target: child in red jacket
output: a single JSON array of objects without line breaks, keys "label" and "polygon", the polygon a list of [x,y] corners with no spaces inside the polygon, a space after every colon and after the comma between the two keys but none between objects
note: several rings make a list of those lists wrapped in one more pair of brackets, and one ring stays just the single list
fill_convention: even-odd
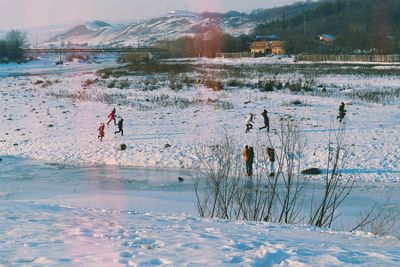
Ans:
[{"label": "child in red jacket", "polygon": [[116,122],[116,110],[114,107],[112,111],[108,116],[109,120],[107,123],[108,126],[110,122],[113,121],[114,121],[114,125],[118,124]]},{"label": "child in red jacket", "polygon": [[105,135],[105,124],[103,123],[101,123],[99,128],[98,129],[99,132],[98,139],[100,139],[101,142],[102,140]]}]

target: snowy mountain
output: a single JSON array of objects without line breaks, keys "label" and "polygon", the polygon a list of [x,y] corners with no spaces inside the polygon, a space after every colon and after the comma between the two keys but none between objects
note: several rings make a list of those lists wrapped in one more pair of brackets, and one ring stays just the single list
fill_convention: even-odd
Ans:
[{"label": "snowy mountain", "polygon": [[30,28],[24,29],[20,29],[26,32],[29,42],[34,46],[42,43],[45,42],[54,36],[64,32],[73,27],[80,24],[84,23],[84,21],[80,20],[71,20],[73,21],[68,21],[63,23],[59,23],[45,26]]},{"label": "snowy mountain", "polygon": [[159,40],[174,39],[186,35],[192,35],[198,33],[204,33],[217,26],[221,28],[223,31],[232,35],[237,35],[249,33],[257,25],[251,21],[249,17],[237,15],[231,16],[220,16],[219,14],[205,13],[201,14],[188,11],[175,11],[159,17],[128,23],[121,23],[111,24],[100,21],[87,22],[76,26],[68,30],[58,34],[46,41],[43,45],[53,45],[57,46],[68,43],[95,46],[103,45],[126,46],[139,46],[148,45]]}]

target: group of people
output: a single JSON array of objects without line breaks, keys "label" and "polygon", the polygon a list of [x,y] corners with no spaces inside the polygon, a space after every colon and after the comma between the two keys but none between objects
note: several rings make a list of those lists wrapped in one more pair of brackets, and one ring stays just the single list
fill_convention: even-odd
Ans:
[{"label": "group of people", "polygon": [[[259,128],[259,130],[265,129],[266,127],[267,131],[268,132],[269,132],[270,126],[270,121],[268,115],[268,113],[266,109],[265,108],[261,114],[263,118],[264,122],[264,126]],[[254,122],[253,120],[255,116],[253,113],[250,113],[250,114],[246,121],[246,129],[245,133],[251,132],[250,131],[253,127]]]},{"label": "group of people", "polygon": [[[114,125],[118,127],[118,131],[115,131],[114,134],[121,133],[121,135],[122,137],[124,132],[123,129],[123,121],[125,121],[121,117],[116,115],[116,110],[114,107],[113,109],[107,118],[108,118],[107,126],[111,123],[109,122],[114,122]],[[99,128],[98,129],[99,135],[98,133],[98,138],[101,142],[102,141],[105,135],[105,124],[103,123],[101,123]],[[116,122],[117,117],[119,118],[118,123]]]},{"label": "group of people", "polygon": [[[243,158],[245,162],[246,166],[246,176],[253,176],[254,149],[252,146],[245,145],[243,153]],[[108,118],[107,127],[112,121],[118,127],[118,131],[115,131],[114,134],[121,133],[121,136],[123,136],[123,119],[116,115],[116,110],[114,107],[113,109],[107,118]],[[275,176],[275,165],[274,167],[275,159],[275,149],[271,147],[267,147],[267,154],[270,164],[270,176]],[[268,133],[270,129],[270,122],[267,111],[265,108],[261,114],[263,118],[264,122],[264,126],[259,128],[259,130],[266,129]],[[250,113],[250,115],[246,121],[246,134],[253,128],[254,118],[254,114]],[[346,114],[345,103],[341,102],[339,109],[339,114],[337,117],[341,123],[344,118]],[[98,138],[101,142],[105,135],[105,124],[101,123],[98,129],[99,134]],[[119,119],[118,124],[116,120],[117,116]]]},{"label": "group of people", "polygon": [[[245,145],[243,153],[243,158],[245,162],[246,168],[245,176],[252,176],[253,174],[254,151],[254,148],[247,145]],[[271,147],[267,147],[267,154],[270,164],[270,171],[269,176],[275,176],[275,165],[274,167],[275,159],[275,149]]]},{"label": "group of people", "polygon": [[[245,145],[243,153],[243,158],[245,162],[246,168],[246,176],[252,176],[253,172],[254,152],[254,148],[250,146]],[[275,176],[275,165],[274,167],[275,159],[275,149],[271,147],[267,147],[267,154],[270,164],[270,176]],[[259,128],[259,131],[266,128],[269,133],[270,123],[266,108],[261,114],[264,120],[264,126]],[[345,108],[345,103],[341,102],[339,109],[339,114],[337,118],[341,124],[347,112]],[[253,128],[254,118],[254,114],[250,113],[250,115],[246,121],[246,134]]]}]

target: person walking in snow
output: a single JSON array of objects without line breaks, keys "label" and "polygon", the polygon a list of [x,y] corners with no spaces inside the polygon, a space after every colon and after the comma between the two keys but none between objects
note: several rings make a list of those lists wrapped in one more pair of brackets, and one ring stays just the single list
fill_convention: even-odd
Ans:
[{"label": "person walking in snow", "polygon": [[270,126],[269,122],[270,124],[269,118],[267,114],[267,110],[265,108],[264,110],[261,114],[264,120],[264,126],[259,128],[259,130],[261,130],[265,128],[267,129],[267,132],[269,132]]},{"label": "person walking in snow", "polygon": [[99,134],[98,136],[98,140],[99,138],[101,142],[103,138],[104,138],[105,134],[105,124],[103,123],[101,123],[99,128],[98,129]]},{"label": "person walking in snow", "polygon": [[118,128],[118,131],[114,132],[114,134],[121,133],[121,136],[123,136],[123,120],[124,119],[120,118],[117,124]]},{"label": "person walking in snow", "polygon": [[337,119],[339,119],[339,123],[340,121],[341,123],[344,118],[346,114],[347,110],[345,108],[345,103],[343,102],[341,102],[341,105],[339,107],[339,116],[338,114]]},{"label": "person walking in snow", "polygon": [[275,176],[275,170],[274,166],[275,158],[275,149],[271,147],[268,147],[267,149],[267,153],[270,163],[270,172],[269,176]]},{"label": "person walking in snow", "polygon": [[114,121],[114,125],[118,124],[116,122],[116,110],[114,107],[113,109],[109,115],[108,116],[109,121],[107,123],[108,126],[110,122],[113,121]]},{"label": "person walking in snow", "polygon": [[249,147],[249,171],[248,175],[251,176],[253,175],[253,170],[254,154],[254,149],[253,147]]},{"label": "person walking in snow", "polygon": [[250,114],[246,121],[246,129],[245,133],[248,133],[253,127],[253,122],[254,124],[253,117],[254,119],[254,114],[250,113]]},{"label": "person walking in snow", "polygon": [[246,145],[245,145],[243,153],[243,158],[245,162],[246,168],[245,176],[246,174],[246,176],[250,176],[252,166],[251,165],[250,150],[248,146]]}]

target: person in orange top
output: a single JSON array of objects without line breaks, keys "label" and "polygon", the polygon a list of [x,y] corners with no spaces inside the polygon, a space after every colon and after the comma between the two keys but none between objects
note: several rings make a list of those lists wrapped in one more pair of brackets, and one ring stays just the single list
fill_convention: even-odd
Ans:
[{"label": "person in orange top", "polygon": [[100,139],[101,142],[102,140],[105,135],[105,124],[103,123],[101,123],[99,128],[98,129],[99,132],[98,139]]},{"label": "person in orange top", "polygon": [[249,147],[246,145],[244,148],[243,154],[243,158],[245,162],[246,166],[246,171],[245,175],[248,176],[250,176],[252,171],[251,155],[249,154],[251,153]]}]

